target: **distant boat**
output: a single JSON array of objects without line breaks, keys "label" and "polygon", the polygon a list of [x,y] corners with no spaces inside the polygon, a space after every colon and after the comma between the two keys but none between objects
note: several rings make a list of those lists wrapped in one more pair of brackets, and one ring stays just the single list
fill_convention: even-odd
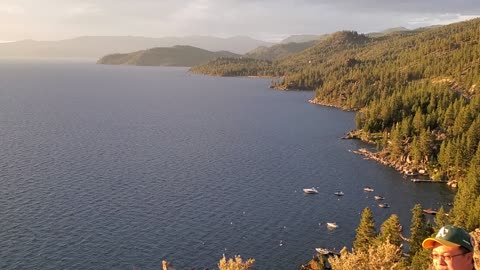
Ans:
[{"label": "distant boat", "polygon": [[334,195],[339,196],[343,196],[344,194],[344,192],[342,191],[338,191],[334,193]]},{"label": "distant boat", "polygon": [[418,174],[418,173],[411,171],[404,171],[404,174],[408,176],[417,176]]},{"label": "distant boat", "polygon": [[339,253],[329,249],[323,248],[315,248],[316,252],[320,254],[321,255],[325,255],[327,256],[338,255],[336,256],[341,255]]},{"label": "distant boat", "polygon": [[390,205],[387,203],[382,203],[377,205],[381,208],[390,208]]},{"label": "distant boat", "polygon": [[338,228],[338,224],[337,226],[336,222],[332,222],[334,223],[330,222],[325,223],[327,224],[327,227],[333,229]]},{"label": "distant boat", "polygon": [[367,192],[372,192],[375,190],[372,188],[367,186],[366,188],[365,186],[363,190]]},{"label": "distant boat", "polygon": [[375,195],[374,198],[376,200],[384,200],[385,198],[383,196]]},{"label": "distant boat", "polygon": [[307,194],[317,194],[318,192],[319,191],[315,188],[313,187],[311,188],[307,188],[303,189],[303,192]]},{"label": "distant boat", "polygon": [[430,208],[427,209],[424,209],[423,212],[427,214],[435,215],[439,212]]}]

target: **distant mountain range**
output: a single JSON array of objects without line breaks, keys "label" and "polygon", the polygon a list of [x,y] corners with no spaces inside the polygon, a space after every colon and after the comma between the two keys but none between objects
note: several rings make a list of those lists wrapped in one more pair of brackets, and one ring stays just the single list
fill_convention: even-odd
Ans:
[{"label": "distant mountain range", "polygon": [[[98,63],[136,65],[162,65],[173,66],[184,65],[188,66],[201,64],[203,60],[214,56],[243,57],[261,60],[276,61],[301,52],[316,45],[316,44],[329,38],[332,34],[322,35],[293,35],[286,38],[279,43],[271,43],[244,36],[237,36],[229,38],[223,38],[204,36],[172,37],[155,38],[128,36],[87,36],[57,41],[40,41],[28,40],[6,43],[0,43],[0,58],[11,57],[45,57],[50,58],[54,57],[101,58]],[[365,34],[370,37],[380,37],[408,33],[421,32],[438,26],[429,27],[412,30],[401,27],[393,28],[378,32]],[[192,62],[179,54],[180,50],[192,57]],[[147,60],[147,55],[154,57],[157,61]],[[166,47],[181,46],[168,49]],[[174,54],[177,59],[173,59]]]},{"label": "distant mountain range", "polygon": [[[195,66],[220,57],[228,57],[239,58],[243,56],[226,51],[214,52],[190,46],[176,46],[171,48],[164,47],[138,51],[124,54],[111,54],[104,57],[97,62],[100,64],[154,66]],[[319,35],[295,35],[288,37],[277,44],[269,46],[260,46],[244,54],[243,58],[250,58],[259,60],[274,61],[278,61],[302,52],[316,45],[320,42],[337,42],[331,46],[343,45],[342,39],[346,32],[340,32],[338,33]],[[397,27],[378,32],[363,35],[363,37],[377,38],[395,35],[421,32],[430,29],[426,28],[411,30],[401,27]]]},{"label": "distant mountain range", "polygon": [[172,47],[162,47],[143,50],[125,54],[113,54],[102,57],[97,63],[99,64],[122,65],[154,66],[184,66],[189,67],[201,64],[220,57],[241,57],[241,55],[225,51],[213,52],[190,46],[184,46],[179,45]]},{"label": "distant mountain range", "polygon": [[306,42],[296,43],[294,42],[277,44],[270,47],[261,46],[245,54],[245,57],[264,60],[271,60],[269,61],[278,60],[284,58],[290,55],[304,50],[315,45],[319,40],[312,40]]},{"label": "distant mountain range", "polygon": [[280,42],[281,44],[296,43],[302,43],[312,41],[316,41],[324,39],[329,36],[327,35],[329,34],[325,34],[323,35],[292,35],[284,39]]},{"label": "distant mountain range", "polygon": [[177,45],[188,45],[211,51],[218,51],[227,50],[239,54],[243,54],[260,46],[270,46],[275,44],[243,36],[239,36],[228,38],[223,38],[204,36],[172,37],[157,38],[124,36],[87,36],[70,39],[57,41],[40,41],[28,40],[6,43],[0,43],[0,57],[73,57],[98,58],[108,54],[117,53],[127,53],[157,47],[169,47]]}]

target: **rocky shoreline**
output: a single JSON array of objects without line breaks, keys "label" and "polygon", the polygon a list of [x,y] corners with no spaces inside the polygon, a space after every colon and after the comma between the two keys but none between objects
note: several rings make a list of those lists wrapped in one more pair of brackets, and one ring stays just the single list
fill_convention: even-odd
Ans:
[{"label": "rocky shoreline", "polygon": [[[394,159],[390,158],[389,154],[385,152],[374,152],[370,151],[365,148],[360,149],[351,151],[352,152],[364,156],[364,159],[370,159],[375,161],[383,165],[391,167],[403,174],[406,177],[411,176],[415,176],[430,177],[429,173],[426,167],[422,167],[421,165],[416,165],[410,160],[408,156],[400,159]],[[361,131],[359,130],[351,130],[344,135],[341,139],[357,139],[370,144],[375,144],[375,141]],[[307,101],[312,104],[336,108],[344,110],[344,108],[323,102],[322,102],[315,98],[311,99]],[[448,186],[455,188],[459,187],[458,186],[458,180],[450,180],[448,181],[441,181],[442,182],[446,182]],[[440,182],[440,181],[432,180],[432,182]]]},{"label": "rocky shoreline", "polygon": [[309,103],[317,105],[329,107],[336,108],[346,111],[355,111],[357,110],[342,108],[344,107],[339,106],[324,102],[320,101],[316,98],[314,98],[307,101],[309,102]]},{"label": "rocky shoreline", "polygon": [[[401,160],[389,158],[388,154],[381,152],[372,152],[364,148],[359,149],[350,151],[356,154],[364,156],[364,159],[373,160],[383,165],[391,167],[403,174],[406,177],[413,177],[417,176],[428,177],[430,176],[427,168],[412,164],[407,157],[402,158]],[[458,181],[454,180],[445,181],[430,179],[431,182],[445,183],[449,186],[454,188],[458,187]],[[356,138],[352,138],[347,135],[342,139],[358,139]],[[429,182],[428,180],[421,182]]]}]

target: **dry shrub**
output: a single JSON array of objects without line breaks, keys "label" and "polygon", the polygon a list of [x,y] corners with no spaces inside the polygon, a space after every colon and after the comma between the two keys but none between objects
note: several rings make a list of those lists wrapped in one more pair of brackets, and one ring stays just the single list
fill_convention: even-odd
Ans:
[{"label": "dry shrub", "polygon": [[240,256],[236,255],[234,259],[230,258],[229,257],[228,261],[224,255],[222,259],[221,258],[218,264],[219,270],[247,270],[252,268],[255,261],[254,259],[248,259],[248,260],[244,262]]},{"label": "dry shrub", "polygon": [[398,246],[392,244],[388,241],[381,243],[377,246],[372,246],[368,248],[368,251],[361,251],[357,252],[354,250],[350,253],[344,248],[341,252],[341,256],[330,258],[329,262],[333,270],[356,270],[360,269],[365,270],[406,270],[405,261],[402,255],[402,249]]}]

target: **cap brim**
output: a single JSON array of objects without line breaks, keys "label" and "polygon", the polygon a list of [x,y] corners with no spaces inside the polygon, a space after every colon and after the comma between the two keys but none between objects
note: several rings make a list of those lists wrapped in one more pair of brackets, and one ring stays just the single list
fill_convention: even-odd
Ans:
[{"label": "cap brim", "polygon": [[456,247],[461,246],[452,242],[441,239],[433,238],[427,238],[422,242],[422,246],[425,248],[433,248],[435,243],[438,243],[445,246],[452,247]]}]

